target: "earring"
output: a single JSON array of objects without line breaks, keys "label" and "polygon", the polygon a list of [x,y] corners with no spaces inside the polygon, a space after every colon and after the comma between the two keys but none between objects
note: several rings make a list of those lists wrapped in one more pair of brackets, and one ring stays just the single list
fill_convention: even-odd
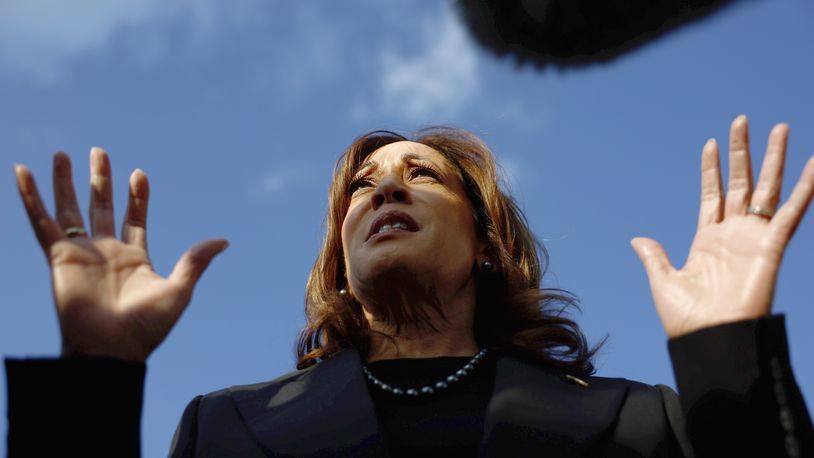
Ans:
[{"label": "earring", "polygon": [[493,271],[493,265],[488,259],[481,264],[482,271],[485,273],[492,273]]},{"label": "earring", "polygon": [[339,294],[342,296],[347,296],[348,294],[348,293],[347,289],[343,288],[341,290],[340,288]]}]

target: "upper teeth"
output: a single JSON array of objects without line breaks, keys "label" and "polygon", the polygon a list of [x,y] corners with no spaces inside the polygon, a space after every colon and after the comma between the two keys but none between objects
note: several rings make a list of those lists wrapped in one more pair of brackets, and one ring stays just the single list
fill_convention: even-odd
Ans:
[{"label": "upper teeth", "polygon": [[400,222],[395,222],[397,223],[389,224],[385,224],[380,227],[378,231],[378,233],[388,232],[389,231],[397,229],[407,230],[407,226],[406,223]]}]

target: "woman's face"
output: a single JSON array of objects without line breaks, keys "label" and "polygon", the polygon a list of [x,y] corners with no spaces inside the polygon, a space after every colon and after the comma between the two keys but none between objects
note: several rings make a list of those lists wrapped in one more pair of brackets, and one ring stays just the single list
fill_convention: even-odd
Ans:
[{"label": "woman's face", "polygon": [[351,201],[342,226],[342,240],[349,283],[353,293],[368,293],[377,289],[418,282],[422,286],[434,289],[462,287],[470,281],[481,246],[477,239],[473,211],[458,171],[446,158],[437,151],[421,143],[402,141],[387,145],[373,152],[365,161],[349,187]]}]

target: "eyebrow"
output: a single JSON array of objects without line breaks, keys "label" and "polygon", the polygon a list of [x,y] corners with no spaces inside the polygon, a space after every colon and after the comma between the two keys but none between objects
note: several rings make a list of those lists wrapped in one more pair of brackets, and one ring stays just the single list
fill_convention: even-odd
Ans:
[{"label": "eyebrow", "polygon": [[[401,158],[401,162],[407,162],[413,160],[426,161],[435,164],[434,162],[422,156],[415,153],[405,153]],[[358,175],[360,173],[364,170],[370,168],[374,169],[378,167],[378,163],[374,161],[365,161],[359,168],[354,175]]]}]

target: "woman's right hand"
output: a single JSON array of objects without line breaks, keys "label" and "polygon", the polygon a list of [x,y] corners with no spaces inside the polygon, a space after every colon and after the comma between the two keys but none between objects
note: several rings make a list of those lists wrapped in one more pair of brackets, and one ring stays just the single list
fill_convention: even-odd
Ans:
[{"label": "woman's right hand", "polygon": [[149,188],[146,175],[137,168],[130,177],[129,198],[120,240],[115,238],[110,162],[106,152],[98,147],[90,151],[91,173],[91,192],[88,237],[77,203],[72,179],[70,159],[65,153],[54,154],[53,183],[56,208],[56,220],[50,217],[37,190],[33,176],[24,165],[14,166],[18,187],[33,229],[50,265],[53,292],[61,330],[63,355],[91,355],[108,356],[143,362],[164,339],[189,303],[195,284],[212,259],[229,245],[225,239],[211,239],[195,245],[181,257],[168,277],[164,278],[154,272],[147,250],[146,221]]}]

